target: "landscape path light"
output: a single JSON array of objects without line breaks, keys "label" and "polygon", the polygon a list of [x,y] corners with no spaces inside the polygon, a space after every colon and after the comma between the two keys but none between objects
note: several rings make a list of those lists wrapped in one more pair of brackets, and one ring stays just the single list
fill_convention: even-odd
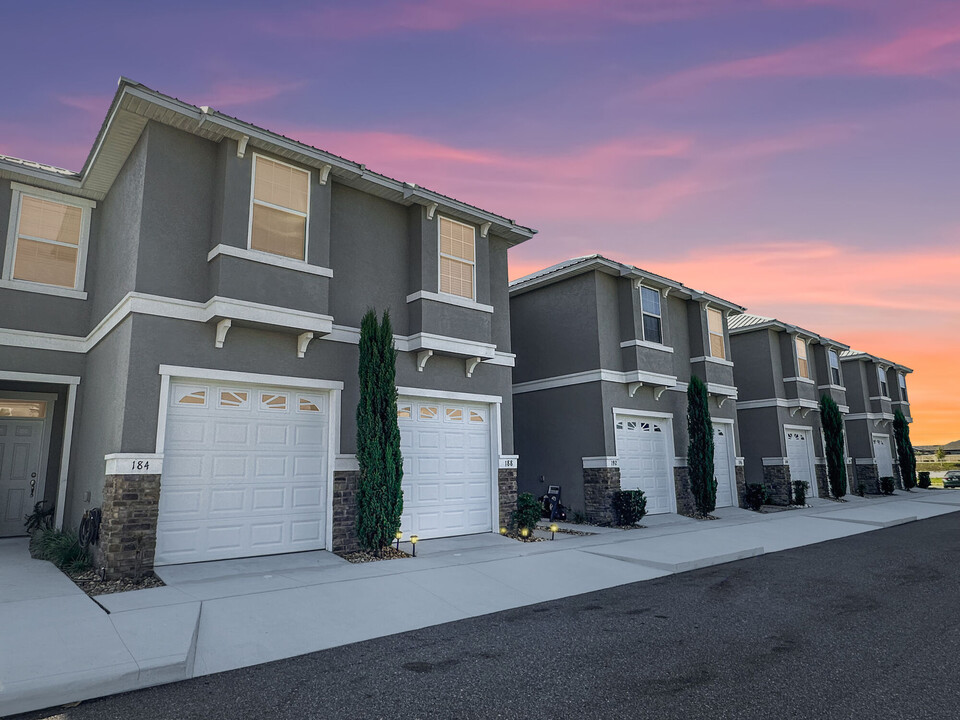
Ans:
[{"label": "landscape path light", "polygon": [[555,540],[555,534],[559,529],[558,524],[554,523],[550,525],[551,536],[551,540]]},{"label": "landscape path light", "polygon": [[419,539],[418,535],[410,535],[410,541],[412,546],[413,552],[413,557],[416,557],[416,545]]},{"label": "landscape path light", "polygon": [[399,545],[403,535],[403,532],[398,530],[395,535],[396,541],[396,548],[398,552],[399,550]]}]

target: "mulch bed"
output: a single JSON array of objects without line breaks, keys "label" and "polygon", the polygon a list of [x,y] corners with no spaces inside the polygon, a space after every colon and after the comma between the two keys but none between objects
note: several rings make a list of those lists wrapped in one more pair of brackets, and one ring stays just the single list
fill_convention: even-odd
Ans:
[{"label": "mulch bed", "polygon": [[403,551],[397,549],[393,545],[383,549],[381,556],[378,557],[375,553],[367,551],[359,551],[348,553],[338,554],[344,559],[351,563],[356,564],[411,557],[411,555]]},{"label": "mulch bed", "polygon": [[522,542],[542,542],[546,539],[534,535],[532,533],[525,538],[520,535],[518,531],[513,530],[501,535]]},{"label": "mulch bed", "polygon": [[[573,530],[569,529],[562,528],[558,528],[557,533],[560,534],[564,534],[576,536],[588,536],[596,534],[591,532]],[[538,524],[537,529],[546,532],[550,532],[549,526],[539,525]]]},{"label": "mulch bed", "polygon": [[121,578],[113,580],[102,580],[98,574],[91,569],[80,573],[64,573],[90,597],[128,591],[160,587],[165,585],[162,580],[151,572],[147,573],[138,581],[131,578]]}]

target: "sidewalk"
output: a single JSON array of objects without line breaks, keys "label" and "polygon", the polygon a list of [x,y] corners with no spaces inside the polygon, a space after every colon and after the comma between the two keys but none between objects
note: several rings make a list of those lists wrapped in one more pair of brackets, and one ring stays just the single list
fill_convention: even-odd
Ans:
[{"label": "sidewalk", "polygon": [[[834,539],[959,511],[960,492],[921,490],[885,498],[849,498],[849,502],[813,501],[813,507],[764,515],[730,507],[719,510],[715,521],[698,521],[674,515],[644,517],[646,527],[625,531],[601,528],[592,536],[556,535],[556,540],[525,544],[492,534],[420,542],[415,558],[352,565],[329,552],[315,552],[159,568],[166,587],[89,598],[49,563],[29,559],[25,538],[0,541],[0,715],[37,709],[271,661],[368,639]],[[562,525],[583,532],[591,527]]]}]

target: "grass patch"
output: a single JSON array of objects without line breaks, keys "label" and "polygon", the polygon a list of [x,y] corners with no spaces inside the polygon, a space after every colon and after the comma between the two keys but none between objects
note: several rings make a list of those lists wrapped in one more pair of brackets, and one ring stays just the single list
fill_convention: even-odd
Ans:
[{"label": "grass patch", "polygon": [[91,565],[89,557],[87,553],[80,544],[77,532],[68,530],[58,530],[54,528],[44,528],[34,532],[31,536],[29,545],[31,558],[49,561],[62,570],[69,573],[79,573],[89,569]]}]

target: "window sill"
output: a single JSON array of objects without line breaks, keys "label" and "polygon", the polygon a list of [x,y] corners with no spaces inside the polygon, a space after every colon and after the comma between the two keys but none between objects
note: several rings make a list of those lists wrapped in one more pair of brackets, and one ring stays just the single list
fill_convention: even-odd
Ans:
[{"label": "window sill", "polygon": [[845,392],[845,386],[833,384],[828,384],[824,385],[818,385],[818,389],[822,390],[824,389],[837,390],[835,391]]},{"label": "window sill", "polygon": [[309,264],[304,261],[260,251],[219,244],[211,250],[207,257],[208,263],[220,255],[235,257],[259,263],[329,278],[333,277],[333,269]]},{"label": "window sill", "polygon": [[635,347],[644,347],[670,353],[674,352],[674,348],[658,343],[637,339],[629,340],[620,343],[620,348]]},{"label": "window sill", "polygon": [[11,279],[2,279],[0,282],[0,288],[6,288],[16,290],[83,300],[87,300],[87,293],[83,291],[56,286]]},{"label": "window sill", "polygon": [[457,296],[427,291],[419,291],[406,297],[406,302],[409,303],[421,300],[429,300],[489,313],[494,313],[493,306],[482,304],[475,301]]},{"label": "window sill", "polygon": [[783,378],[783,383],[791,382],[795,382],[813,385],[816,383],[811,379],[800,377],[789,377],[787,378]]},{"label": "window sill", "polygon": [[692,357],[690,360],[691,363],[702,362],[707,362],[729,367],[733,367],[734,363],[728,360],[711,356],[699,356],[697,357]]}]

